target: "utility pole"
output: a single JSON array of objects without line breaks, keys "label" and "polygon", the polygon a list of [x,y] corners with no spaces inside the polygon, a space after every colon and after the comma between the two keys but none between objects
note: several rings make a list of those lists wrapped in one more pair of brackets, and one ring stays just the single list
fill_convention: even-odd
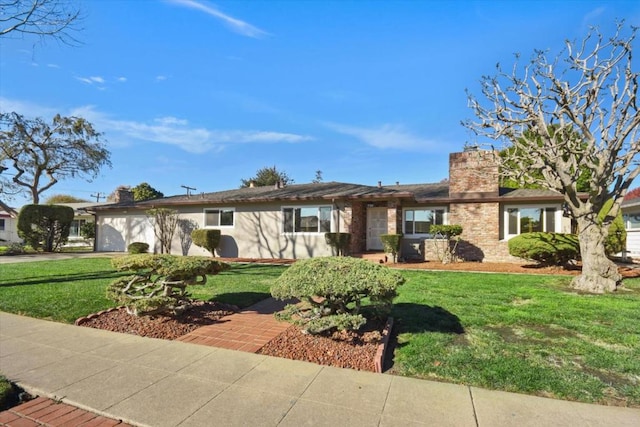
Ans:
[{"label": "utility pole", "polygon": [[99,203],[101,198],[105,198],[104,193],[99,192],[96,194],[91,194],[90,197],[94,197],[96,198],[96,202]]},{"label": "utility pole", "polygon": [[197,189],[195,188],[184,185],[181,185],[181,187],[186,189],[187,191],[187,196],[188,198],[191,194],[190,191],[194,191]]}]

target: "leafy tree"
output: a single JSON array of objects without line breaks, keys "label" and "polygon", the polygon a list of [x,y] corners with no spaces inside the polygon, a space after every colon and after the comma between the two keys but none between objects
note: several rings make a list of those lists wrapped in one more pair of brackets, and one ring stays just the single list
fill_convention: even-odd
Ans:
[{"label": "leafy tree", "polygon": [[40,195],[61,180],[68,178],[83,177],[89,181],[96,177],[102,166],[111,166],[110,154],[101,140],[101,134],[94,129],[91,123],[80,117],[64,117],[57,114],[49,124],[41,118],[27,119],[20,114],[14,113],[0,113],[0,159],[16,173],[11,179],[14,184],[31,194],[33,204],[39,204]]},{"label": "leafy tree", "polygon": [[87,222],[82,223],[80,227],[80,234],[83,238],[88,239],[95,239],[95,233],[96,235],[95,227],[96,229],[95,222],[91,222],[87,221]]},{"label": "leafy tree", "polygon": [[[541,189],[546,187],[540,183],[545,180],[541,171],[537,169],[533,169],[533,159],[523,158],[521,162],[517,163],[512,160],[515,154],[516,147],[511,146],[500,151],[499,155],[503,159],[500,176],[501,178],[501,187],[510,188],[518,188]],[[579,192],[589,192],[589,180],[591,176],[591,172],[585,165],[578,165],[581,171],[576,182],[576,190]],[[532,141],[539,147],[541,143],[540,137],[530,134],[529,130],[525,131],[526,137],[522,139],[521,144],[526,145],[528,141]],[[547,127],[550,134],[554,134],[558,126],[552,125]],[[579,137],[577,133],[572,133],[570,137],[575,138]],[[525,170],[518,170],[524,166]],[[509,169],[505,172],[503,169]]]},{"label": "leafy tree", "polygon": [[75,197],[71,195],[61,194],[57,194],[47,198],[45,201],[45,204],[53,205],[54,204],[75,203],[88,202],[87,200]]},{"label": "leafy tree", "polygon": [[28,244],[36,250],[41,249],[46,252],[52,252],[57,250],[67,241],[74,216],[74,211],[71,207],[55,205],[38,205],[33,204],[23,206],[19,214],[17,227],[19,236]]},{"label": "leafy tree", "polygon": [[276,166],[271,167],[265,167],[258,170],[255,177],[247,179],[241,179],[242,183],[241,188],[250,187],[252,184],[257,187],[276,185],[279,181],[283,185],[293,184],[294,180],[289,177],[286,172],[277,170]]},{"label": "leafy tree", "polygon": [[[582,260],[582,274],[573,279],[572,284],[575,288],[591,292],[615,291],[622,279],[615,264],[607,258],[604,245],[610,225],[619,212],[621,203],[635,177],[640,173],[638,156],[640,149],[638,134],[640,127],[640,111],[637,106],[637,96],[640,73],[632,66],[632,46],[638,28],[632,27],[628,31],[621,21],[612,37],[605,37],[594,27],[581,42],[566,42],[566,48],[553,59],[548,61],[546,52],[536,51],[531,60],[522,66],[518,64],[519,54],[514,66],[504,71],[498,63],[496,76],[484,76],[481,81],[482,101],[469,94],[469,103],[478,120],[464,122],[465,126],[481,136],[504,142],[511,148],[508,155],[499,159],[502,165],[513,164],[515,168],[501,168],[504,174],[521,182],[535,182],[543,188],[561,193],[572,217],[576,222]],[[584,168],[590,171],[586,200],[578,197],[578,182]],[[610,208],[599,218],[607,200],[612,200]]]},{"label": "leafy tree", "polygon": [[315,174],[315,178],[312,181],[312,183],[319,183],[323,182],[322,170],[316,170]]},{"label": "leafy tree", "polygon": [[11,34],[34,35],[41,37],[51,37],[68,44],[77,42],[71,33],[76,30],[74,25],[80,21],[80,11],[73,2],[62,0],[0,0],[0,37],[5,37]]},{"label": "leafy tree", "polygon": [[141,201],[160,198],[164,197],[163,193],[157,190],[147,183],[143,182],[136,186],[131,189],[133,193],[134,199],[136,201]]},{"label": "leafy tree", "polygon": [[153,220],[154,226],[154,233],[160,242],[162,255],[163,253],[171,254],[171,244],[180,218],[176,210],[165,208],[155,208],[147,211],[147,215]]}]

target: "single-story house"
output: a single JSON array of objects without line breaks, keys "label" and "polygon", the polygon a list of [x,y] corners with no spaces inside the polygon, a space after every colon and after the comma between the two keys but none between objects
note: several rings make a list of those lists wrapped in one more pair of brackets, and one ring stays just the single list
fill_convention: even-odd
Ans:
[{"label": "single-story house", "polygon": [[0,202],[0,244],[2,245],[21,242],[23,240],[18,235],[17,230],[18,212],[1,201]]},{"label": "single-story house", "polygon": [[625,199],[621,206],[625,228],[627,233],[626,254],[623,255],[635,258],[640,257],[640,198],[634,198],[629,200]]},{"label": "single-story house", "polygon": [[325,232],[351,232],[350,254],[383,251],[380,235],[402,233],[404,237],[400,257],[406,259],[419,258],[433,259],[433,240],[428,230],[431,224],[458,224],[464,228],[458,250],[463,259],[477,261],[516,261],[508,253],[507,241],[513,236],[529,231],[571,232],[571,221],[562,214],[563,197],[555,192],[541,190],[500,188],[498,168],[492,152],[473,149],[450,154],[448,180],[440,183],[401,185],[367,185],[333,182],[243,188],[195,195],[181,195],[134,203],[131,194],[121,193],[117,202],[88,208],[95,215],[97,227],[96,246],[97,251],[124,251],[134,241],[146,242],[158,252],[159,248],[152,221],[145,213],[149,208],[174,208],[182,219],[173,239],[172,252],[177,254],[206,255],[206,251],[190,243],[189,234],[193,228],[214,228],[222,231],[222,239],[218,254],[224,257],[259,258],[303,258],[332,255],[332,249],[325,240]]}]

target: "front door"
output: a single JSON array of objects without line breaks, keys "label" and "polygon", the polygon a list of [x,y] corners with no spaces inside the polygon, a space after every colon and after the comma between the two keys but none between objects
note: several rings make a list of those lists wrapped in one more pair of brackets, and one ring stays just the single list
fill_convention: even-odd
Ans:
[{"label": "front door", "polygon": [[366,241],[367,250],[383,250],[384,248],[380,236],[382,234],[387,234],[387,207],[380,207],[378,208],[368,208],[367,211],[367,243]]}]

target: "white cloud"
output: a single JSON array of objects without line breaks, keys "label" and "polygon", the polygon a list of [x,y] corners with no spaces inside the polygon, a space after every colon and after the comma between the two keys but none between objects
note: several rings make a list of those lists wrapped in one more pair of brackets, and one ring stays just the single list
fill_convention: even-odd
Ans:
[{"label": "white cloud", "polygon": [[209,151],[222,149],[226,145],[237,143],[297,143],[312,140],[312,137],[290,133],[267,131],[243,130],[221,130],[190,126],[187,120],[169,116],[157,118],[149,123],[126,120],[118,120],[98,111],[92,106],[85,106],[72,111],[73,115],[81,116],[93,123],[98,130],[105,133],[105,137],[110,141],[122,141],[140,140],[177,146],[186,151],[193,153],[203,153]]},{"label": "white cloud", "polygon": [[167,80],[168,77],[163,75],[160,75],[156,76],[155,80],[158,82],[164,81]]},{"label": "white cloud", "polygon": [[327,127],[339,133],[354,137],[369,145],[383,149],[391,148],[396,149],[406,149],[406,150],[435,148],[437,145],[435,141],[420,137],[412,134],[401,125],[395,124],[384,124],[375,128],[366,128],[344,125],[333,123],[326,123]]},{"label": "white cloud", "polygon": [[127,80],[127,78],[125,77],[118,77],[117,80],[119,82],[126,82]]},{"label": "white cloud", "polygon": [[5,112],[15,111],[28,117],[42,116],[49,119],[58,113],[65,115],[82,117],[92,123],[97,131],[104,133],[104,137],[111,145],[120,147],[135,144],[136,140],[177,146],[185,151],[198,154],[210,151],[222,150],[226,145],[235,144],[266,143],[298,143],[313,140],[310,136],[284,132],[257,130],[225,130],[191,126],[187,120],[169,116],[159,117],[147,122],[117,119],[100,111],[94,106],[88,105],[65,111],[61,111],[36,105],[28,102],[12,100],[0,97],[0,111]]},{"label": "white cloud", "polygon": [[170,3],[189,8],[201,11],[221,21],[233,31],[244,36],[255,38],[261,38],[269,34],[268,33],[244,21],[234,18],[229,15],[225,14],[214,7],[198,1],[192,0],[166,0]]},{"label": "white cloud", "polygon": [[76,79],[80,81],[91,85],[96,84],[96,83],[101,85],[105,83],[105,79],[103,77],[97,76],[92,76],[88,77],[76,77]]}]

